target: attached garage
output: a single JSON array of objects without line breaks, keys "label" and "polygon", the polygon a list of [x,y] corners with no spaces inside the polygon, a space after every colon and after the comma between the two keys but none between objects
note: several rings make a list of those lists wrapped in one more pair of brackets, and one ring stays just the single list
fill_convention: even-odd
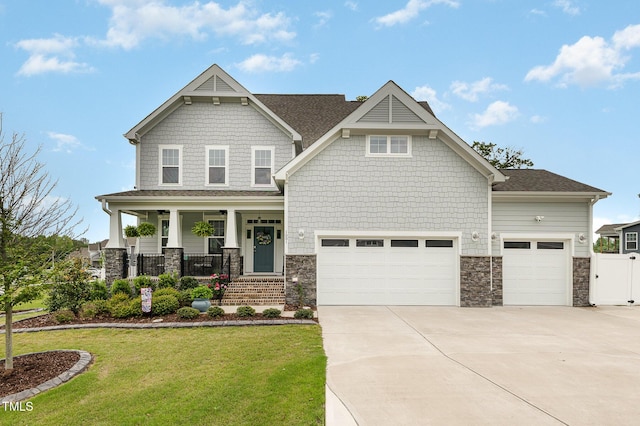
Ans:
[{"label": "attached garage", "polygon": [[317,263],[317,301],[319,305],[459,305],[458,276],[458,251],[456,238],[431,238],[358,236],[360,237],[321,237],[318,242]]},{"label": "attached garage", "polygon": [[519,239],[515,240],[503,241],[503,305],[570,305],[571,287],[571,258],[570,241],[556,240]]}]

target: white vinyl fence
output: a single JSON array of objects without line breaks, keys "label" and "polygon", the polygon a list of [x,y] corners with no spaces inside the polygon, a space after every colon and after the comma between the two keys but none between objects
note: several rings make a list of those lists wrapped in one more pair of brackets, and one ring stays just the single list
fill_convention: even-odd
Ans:
[{"label": "white vinyl fence", "polygon": [[594,259],[594,267],[592,270],[591,303],[598,305],[619,305],[636,304],[640,305],[640,254],[636,253],[622,254],[606,254],[596,253]]}]

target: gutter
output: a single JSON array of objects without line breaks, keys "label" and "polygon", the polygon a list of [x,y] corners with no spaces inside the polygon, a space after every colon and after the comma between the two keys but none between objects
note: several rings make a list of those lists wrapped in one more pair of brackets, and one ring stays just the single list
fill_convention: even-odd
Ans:
[{"label": "gutter", "polygon": [[102,210],[108,214],[110,216],[112,215],[112,211],[107,208],[107,204],[106,199],[102,199],[101,201],[102,205]]}]

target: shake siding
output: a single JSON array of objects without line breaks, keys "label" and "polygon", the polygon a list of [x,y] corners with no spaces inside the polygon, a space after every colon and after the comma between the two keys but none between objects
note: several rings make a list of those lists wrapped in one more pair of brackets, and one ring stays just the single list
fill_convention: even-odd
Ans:
[{"label": "shake siding", "polygon": [[[588,237],[590,232],[588,222],[588,204],[583,202],[578,203],[530,202],[493,202],[493,231],[497,233],[518,233],[531,234],[548,233],[573,233],[575,240],[575,256],[580,257],[589,256],[589,243],[580,244],[577,240],[580,233]],[[498,255],[500,251],[500,237],[492,243],[493,254]],[[535,216],[545,216],[541,222],[535,222]]]},{"label": "shake siding", "polygon": [[[206,103],[194,103],[190,105],[183,105],[165,119],[149,132],[142,137],[140,169],[140,189],[203,189],[207,188],[237,190],[250,190],[252,173],[251,164],[251,146],[275,146],[275,159],[274,172],[290,161],[292,156],[291,139],[261,114],[252,107],[225,103],[218,105]],[[205,186],[206,173],[205,169],[206,161],[205,149],[206,145],[229,145],[229,186],[221,187],[211,187]],[[182,186],[159,186],[159,145],[183,145],[183,157]]]},{"label": "shake siding", "polygon": [[[462,253],[466,255],[486,255],[487,239],[487,180],[443,143],[423,137],[413,137],[412,158],[382,158],[365,156],[366,136],[354,136],[349,139],[339,139],[335,141],[289,178],[287,234],[290,254],[310,254],[315,252],[314,230],[357,230],[364,234],[368,231],[426,231],[463,232]],[[479,242],[472,242],[471,235],[475,230],[482,236]],[[305,237],[302,241],[298,237],[298,229],[305,229]]]}]

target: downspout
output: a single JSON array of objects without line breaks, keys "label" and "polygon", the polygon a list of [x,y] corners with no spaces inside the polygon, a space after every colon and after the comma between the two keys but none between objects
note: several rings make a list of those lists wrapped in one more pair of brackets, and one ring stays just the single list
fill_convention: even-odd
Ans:
[{"label": "downspout", "polygon": [[101,200],[102,206],[102,210],[108,214],[110,216],[112,215],[112,211],[107,208],[106,198]]},{"label": "downspout", "polygon": [[587,241],[589,245],[590,263],[590,271],[589,278],[590,276],[589,295],[589,303],[591,306],[595,306],[592,297],[596,279],[595,274],[595,269],[593,265],[595,258],[595,254],[593,251],[592,235],[593,231],[593,207],[596,202],[599,201],[600,197],[601,196],[597,195],[593,199],[589,201],[588,224],[588,228],[589,232]]},{"label": "downspout", "polygon": [[488,252],[490,263],[490,269],[489,273],[490,281],[490,291],[493,297],[493,266],[492,243],[491,235],[492,231],[492,184],[495,178],[495,174],[490,174],[487,179],[488,179],[488,229],[487,238]]}]

